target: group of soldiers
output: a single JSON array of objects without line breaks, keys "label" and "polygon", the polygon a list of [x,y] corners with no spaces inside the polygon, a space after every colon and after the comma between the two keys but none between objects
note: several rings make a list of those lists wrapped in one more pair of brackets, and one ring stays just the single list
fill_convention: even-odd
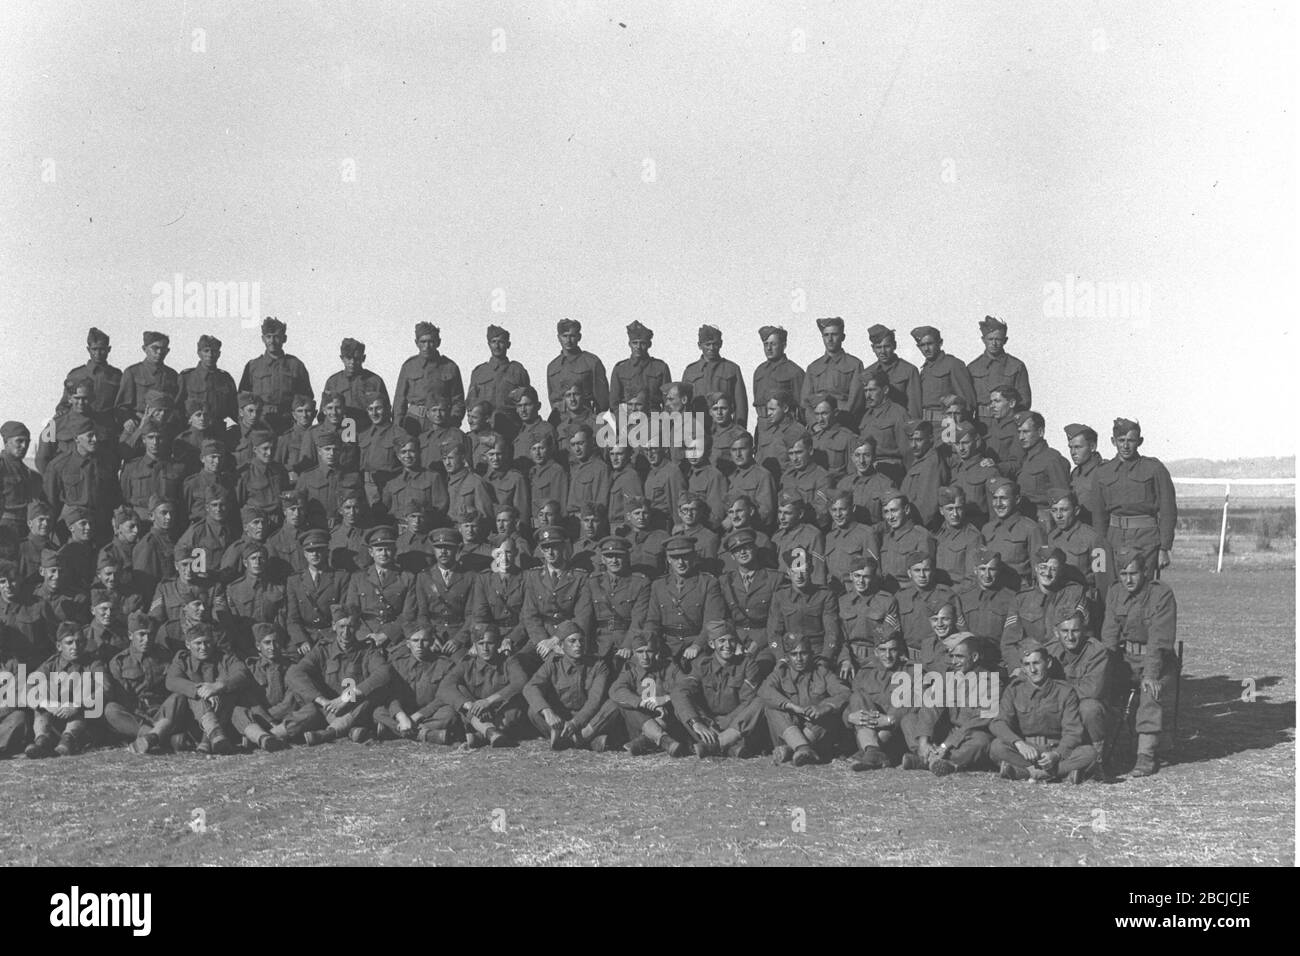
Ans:
[{"label": "group of soldiers", "polygon": [[[765,359],[747,380],[711,325],[699,329],[700,357],[675,378],[640,322],[627,326],[630,355],[610,369],[583,347],[579,321],[558,322],[559,353],[546,367],[547,406],[501,327],[487,328],[488,357],[464,380],[433,325],[421,321],[393,389],[365,365],[365,344],[347,337],[318,401],[304,363],[285,351],[286,325],[271,317],[261,327],[264,350],[236,380],[221,367],[222,342],[203,334],[193,369],[169,367],[167,335],[144,332],[143,360],[121,371],[109,363],[110,337],[91,328],[87,362],[68,374],[53,417],[37,437],[15,420],[0,428],[0,682],[27,674],[97,676],[105,690],[101,708],[59,698],[0,707],[0,754],[47,757],[121,740],[141,754],[194,749],[209,753],[375,738],[499,748],[539,734],[552,747],[740,758],[771,751],[774,761],[804,765],[846,756],[855,771],[897,766],[940,774],[989,768],[1012,780],[1107,778],[1118,726],[1136,720],[1136,776],[1156,773],[1177,685],[1176,598],[1158,574],[1169,564],[1177,513],[1171,478],[1159,460],[1142,455],[1139,423],[1116,418],[1108,461],[1091,426],[1065,425],[1070,460],[1049,446],[1024,363],[1005,351],[1006,323],[988,316],[979,325],[986,350],[968,364],[946,353],[937,328],[913,329],[921,366],[899,357],[894,330],[871,325],[872,364],[846,352],[843,320],[817,319],[826,352],[804,369],[787,357],[784,328],[760,328]],[[898,690],[914,669],[1002,689],[996,701],[901,699]],[[656,413],[682,441],[608,442],[609,421]]]}]

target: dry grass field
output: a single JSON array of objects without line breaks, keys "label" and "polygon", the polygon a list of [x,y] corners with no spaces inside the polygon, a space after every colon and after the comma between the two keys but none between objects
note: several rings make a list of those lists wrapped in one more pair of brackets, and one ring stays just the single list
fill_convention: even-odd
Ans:
[{"label": "dry grass field", "polygon": [[[1176,761],[1153,778],[1081,786],[1013,784],[982,772],[937,780],[927,773],[890,771],[854,775],[843,761],[822,768],[773,767],[764,758],[739,762],[550,752],[535,741],[515,750],[461,754],[411,743],[351,744],[231,757],[138,758],[121,747],[70,759],[0,762],[0,858],[10,865],[187,864],[258,865],[300,864],[549,865],[634,864],[952,864],[1151,865],[1290,864],[1294,863],[1295,575],[1293,543],[1280,541],[1271,553],[1233,555],[1222,575],[1213,574],[1208,542],[1181,540],[1167,581],[1177,590],[1186,660]],[[1255,701],[1242,700],[1246,679],[1254,680]]]}]

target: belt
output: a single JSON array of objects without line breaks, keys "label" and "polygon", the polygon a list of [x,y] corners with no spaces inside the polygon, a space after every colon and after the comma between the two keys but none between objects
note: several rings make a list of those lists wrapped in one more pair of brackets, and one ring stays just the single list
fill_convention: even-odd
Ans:
[{"label": "belt", "polygon": [[1048,746],[1059,743],[1061,737],[1050,737],[1042,735],[1026,735],[1024,738],[1026,742],[1030,743],[1036,746]]},{"label": "belt", "polygon": [[627,630],[630,626],[630,619],[613,618],[603,619],[597,618],[597,630],[613,629],[618,630]]},{"label": "belt", "polygon": [[1111,515],[1109,520],[1110,526],[1122,529],[1147,528],[1155,528],[1159,525],[1154,517],[1147,515],[1128,516],[1118,515]]},{"label": "belt", "polygon": [[699,632],[684,625],[660,625],[659,629],[663,637],[684,638],[689,636],[693,636]]},{"label": "belt", "polygon": [[977,416],[982,420],[986,420],[986,417],[991,417],[991,404],[985,403],[979,403],[977,406]]},{"label": "belt", "polygon": [[1146,642],[1124,641],[1124,653],[1132,655],[1145,655],[1147,646]]},{"label": "belt", "polygon": [[943,408],[922,408],[922,416],[923,420],[934,421],[942,421],[945,411]]}]

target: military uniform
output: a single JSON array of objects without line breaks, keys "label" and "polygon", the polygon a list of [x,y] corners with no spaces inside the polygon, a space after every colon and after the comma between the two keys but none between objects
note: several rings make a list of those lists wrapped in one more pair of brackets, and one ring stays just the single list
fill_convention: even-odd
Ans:
[{"label": "military uniform", "polygon": [[[779,741],[787,730],[798,729],[823,760],[830,756],[838,736],[837,729],[845,703],[849,700],[849,689],[823,660],[815,658],[807,671],[800,673],[782,658],[763,683],[758,694],[764,705],[764,716],[773,741]],[[804,713],[790,713],[785,707],[802,709],[810,706],[818,707],[818,716],[810,720]]]},{"label": "military uniform", "polygon": [[800,498],[815,514],[815,523],[823,527],[829,523],[828,511],[830,504],[832,479],[825,469],[818,465],[811,464],[800,470],[788,467],[782,473],[779,492],[782,496],[788,494]]},{"label": "military uniform", "polygon": [[381,695],[387,699],[374,709],[374,720],[382,735],[396,738],[404,736],[398,725],[396,717],[397,713],[405,713],[414,723],[410,737],[421,727],[445,732],[459,724],[455,711],[438,698],[439,687],[456,664],[445,654],[436,654],[426,661],[419,660],[404,644],[390,654],[388,661],[390,680]]},{"label": "military uniform", "polygon": [[996,358],[991,356],[985,351],[966,365],[974,389],[975,401],[971,407],[982,422],[991,418],[990,399],[991,392],[1001,386],[1010,385],[1017,390],[1025,408],[1033,408],[1032,396],[1027,369],[1021,360],[1005,352]]},{"label": "military uniform", "polygon": [[991,722],[990,729],[995,738],[990,747],[990,757],[996,761],[1008,763],[1017,768],[1029,769],[1030,764],[1014,747],[1015,742],[1023,740],[1039,748],[1058,753],[1061,758],[1054,772],[1059,779],[1074,771],[1088,771],[1098,759],[1093,746],[1083,743],[1084,728],[1080,715],[1077,693],[1063,680],[1047,679],[1037,686],[1027,679],[1015,680],[1003,693],[998,716]]},{"label": "military uniform", "polygon": [[605,660],[618,650],[630,647],[627,642],[630,632],[644,628],[648,614],[651,586],[650,581],[640,573],[631,572],[615,577],[603,572],[590,575],[587,584],[595,617],[595,654]]},{"label": "military uniform", "polygon": [[828,588],[813,585],[797,588],[787,584],[776,591],[770,604],[767,629],[770,641],[781,641],[790,634],[808,638],[812,652],[829,663],[837,661],[842,640],[841,627],[836,596]]},{"label": "military uniform", "polygon": [[368,421],[368,405],[377,398],[382,398],[389,405],[389,393],[382,377],[369,369],[361,368],[354,374],[349,374],[346,369],[334,372],[325,381],[323,392],[336,394],[342,397],[347,415],[355,420],[359,428],[363,423]]},{"label": "military uniform", "polygon": [[973,525],[965,524],[957,529],[953,529],[945,522],[935,536],[935,568],[947,576],[947,583],[956,589],[974,580],[974,554],[981,546],[980,532]]},{"label": "military uniform", "polygon": [[748,497],[754,504],[758,524],[765,529],[771,529],[776,523],[776,483],[770,471],[757,462],[747,468],[733,470],[728,479],[728,490],[732,500],[741,495]]},{"label": "military uniform", "polygon": [[916,753],[919,737],[925,733],[928,723],[918,706],[899,706],[895,704],[896,676],[907,676],[905,670],[911,662],[904,659],[897,668],[891,670],[878,666],[861,667],[856,673],[848,695],[847,705],[843,709],[843,721],[846,727],[855,732],[863,729],[849,722],[849,716],[860,711],[884,715],[890,719],[890,724],[874,730],[875,744],[884,754],[890,764],[897,766],[905,753]]},{"label": "military uniform", "polygon": [[509,651],[512,655],[528,644],[528,634],[522,619],[522,615],[525,598],[525,572],[516,569],[508,573],[486,572],[477,577],[473,608],[473,621],[495,624],[504,642],[509,642]]},{"label": "military uniform", "polygon": [[476,576],[458,565],[446,571],[436,562],[417,577],[417,617],[421,626],[432,631],[439,642],[453,641],[457,654],[468,646],[468,629],[471,618]]},{"label": "military uniform", "polygon": [[236,421],[239,417],[237,402],[238,390],[232,376],[226,370],[218,368],[209,369],[201,364],[180,372],[178,380],[177,406],[183,408],[189,408],[191,402],[196,402],[206,410],[211,424],[216,427],[226,420]]},{"label": "military uniform", "polygon": [[146,408],[146,396],[151,392],[159,392],[172,402],[172,407],[176,407],[180,386],[179,374],[164,363],[144,361],[129,366],[124,370],[118,391],[113,403],[119,419],[124,421],[128,419],[140,420]]},{"label": "military uniform", "polygon": [[616,409],[644,389],[651,396],[653,401],[663,394],[663,389],[674,381],[673,377],[668,365],[660,359],[647,355],[640,359],[627,358],[615,363],[610,376],[610,408]]},{"label": "military uniform", "polygon": [[894,360],[887,366],[879,360],[866,367],[863,374],[864,380],[882,372],[889,381],[888,402],[899,406],[904,414],[904,418],[917,419],[921,418],[921,385],[919,371],[916,366],[904,359],[895,356]]},{"label": "military uniform", "polygon": [[830,395],[835,398],[843,421],[856,427],[864,409],[862,384],[863,364],[860,358],[841,350],[834,353],[825,353],[808,365],[799,395],[799,403],[804,412],[806,420],[812,421],[815,395]]},{"label": "military uniform", "polygon": [[841,528],[832,526],[825,536],[824,549],[828,581],[842,592],[850,586],[851,572],[861,567],[867,554],[878,558],[880,548],[878,531],[874,528],[851,519]]},{"label": "military uniform", "polygon": [[1045,543],[1046,537],[1041,525],[1032,519],[1014,511],[1003,518],[992,517],[981,530],[982,547],[998,553],[1003,563],[1019,576],[1022,584],[1027,586],[1033,583],[1033,571],[1031,567],[1031,555]]},{"label": "military uniform", "polygon": [[541,713],[549,708],[562,720],[572,721],[579,729],[591,726],[592,736],[603,735],[618,726],[621,720],[616,707],[602,708],[610,679],[606,662],[594,657],[583,657],[574,661],[558,651],[549,655],[525,686],[523,693],[529,709],[528,715],[534,726],[545,736],[550,731]]},{"label": "military uniform", "polygon": [[[210,660],[198,661],[187,648],[176,653],[168,669],[165,684],[169,695],[160,706],[155,727],[165,721],[170,734],[196,734],[210,741],[229,733],[233,736],[232,718],[235,707],[244,702],[253,682],[246,666],[237,656],[218,649]],[[198,684],[221,682],[225,689],[216,697],[216,705],[198,696]]]},{"label": "military uniform", "polygon": [[1066,458],[1041,441],[1023,454],[1017,465],[1017,481],[1024,499],[1036,509],[1038,519],[1047,530],[1052,526],[1049,508],[1053,502],[1047,500],[1049,489],[1068,486],[1070,466]]},{"label": "military uniform", "polygon": [[1078,697],[1080,716],[1087,734],[1087,742],[1094,744],[1100,753],[1104,753],[1108,729],[1121,702],[1116,700],[1117,684],[1112,657],[1096,638],[1085,638],[1075,650],[1070,651],[1057,639],[1046,646],[1060,669],[1059,674],[1075,691]]},{"label": "military uniform", "polygon": [[1128,547],[1141,549],[1149,554],[1153,568],[1157,557],[1157,548],[1167,551],[1172,549],[1177,520],[1177,506],[1174,488],[1167,468],[1157,459],[1136,455],[1128,463],[1117,457],[1106,462],[1097,469],[1096,480],[1100,493],[1101,505],[1108,517],[1108,540],[1116,551]]},{"label": "military uniform", "polygon": [[919,523],[930,529],[937,528],[942,519],[939,510],[939,489],[949,484],[951,475],[946,456],[933,447],[912,462],[905,475],[900,490],[906,495],[919,516]]},{"label": "military uniform", "polygon": [[956,630],[962,630],[966,626],[961,605],[955,591],[946,585],[934,584],[929,588],[921,589],[911,584],[900,589],[896,597],[901,628],[908,647],[909,657],[919,661],[923,660],[918,654],[927,638],[935,636],[929,619],[945,604],[952,605],[956,614]]},{"label": "military uniform", "polygon": [[332,527],[336,524],[340,505],[348,497],[355,496],[360,500],[366,500],[361,475],[354,471],[345,471],[322,464],[299,475],[296,484],[296,490],[303,492],[308,496],[310,514],[317,524]]},{"label": "military uniform", "polygon": [[260,400],[266,422],[278,433],[288,429],[292,422],[292,401],[295,395],[309,395],[313,393],[308,372],[304,364],[296,357],[285,352],[277,356],[266,353],[246,363],[239,385],[240,392],[250,392]]},{"label": "military uniform", "polygon": [[256,623],[273,623],[283,631],[287,624],[287,601],[285,588],[262,577],[254,578],[246,573],[225,587],[224,595],[226,616],[225,629],[227,639],[231,647],[242,656],[250,655],[257,649],[253,646],[252,629]]},{"label": "military uniform", "polygon": [[584,392],[592,397],[595,411],[600,414],[610,408],[610,389],[605,368],[599,357],[593,353],[579,349],[575,355],[562,352],[549,362],[547,368],[547,382],[548,400],[552,410],[561,407],[564,389],[563,384],[577,379],[581,382]]},{"label": "military uniform", "polygon": [[[514,738],[522,736],[527,727],[527,703],[522,695],[529,676],[517,657],[501,655],[490,661],[476,655],[465,658],[454,666],[440,684],[437,699],[439,703],[463,719],[465,705],[497,695],[499,700],[486,717],[498,730]],[[446,719],[440,710],[434,719]]]},{"label": "military uniform", "polygon": [[1005,622],[1001,643],[1001,656],[1009,671],[1019,667],[1024,648],[1033,645],[1044,645],[1052,639],[1054,626],[1064,617],[1077,610],[1084,616],[1085,624],[1089,618],[1088,601],[1080,584],[1059,583],[1046,591],[1040,586],[1024,589],[1017,593]]},{"label": "military uniform", "polygon": [[304,646],[313,647],[322,642],[328,643],[332,638],[331,608],[336,605],[343,604],[348,587],[348,575],[334,570],[321,570],[315,576],[305,567],[288,578],[286,589],[286,628],[292,648],[300,654]]},{"label": "military uniform", "polygon": [[[286,678],[289,688],[304,704],[287,719],[297,728],[304,731],[323,729],[329,726],[337,732],[349,731],[354,728],[372,729],[374,708],[383,701],[383,695],[392,681],[392,672],[381,651],[361,641],[345,651],[334,641],[319,643],[304,657],[289,668]],[[318,698],[335,699],[340,697],[346,686],[353,687],[357,698],[354,706],[331,720],[316,702]]]},{"label": "military uniform", "polygon": [[870,656],[871,649],[883,638],[901,629],[900,615],[897,598],[882,590],[875,590],[864,595],[851,588],[838,598],[837,611],[840,619],[844,642],[837,664],[837,668],[847,660],[851,662],[855,670],[865,662],[874,663],[874,658]]},{"label": "military uniform", "polygon": [[[1173,691],[1180,669],[1176,648],[1177,604],[1173,591],[1160,581],[1149,580],[1133,595],[1121,585],[1112,586],[1107,595],[1105,620],[1101,630],[1100,642],[1112,655],[1121,655],[1139,694],[1136,715],[1137,734],[1159,734],[1164,731],[1165,710],[1173,705]],[[1154,700],[1139,686],[1142,679],[1156,682],[1160,689],[1159,701]]]},{"label": "military uniform", "polygon": [[676,716],[693,737],[700,739],[692,724],[700,722],[720,732],[734,728],[751,749],[756,743],[760,732],[764,727],[763,706],[757,695],[763,678],[761,667],[746,654],[737,654],[725,662],[713,655],[696,658],[688,672],[679,672],[676,683],[669,690]]},{"label": "military uniform", "polygon": [[909,520],[904,520],[898,529],[891,529],[886,526],[882,527],[880,546],[880,574],[887,580],[892,579],[897,586],[906,586],[911,582],[908,573],[908,555],[919,550],[932,555],[934,551],[934,539],[925,529]]},{"label": "military uniform", "polygon": [[370,633],[384,633],[391,644],[401,640],[402,624],[414,622],[417,616],[417,586],[415,576],[394,567],[382,573],[375,564],[363,571],[358,571],[350,576],[345,594],[345,605],[359,607],[364,629]]},{"label": "military uniform", "polygon": [[[529,647],[534,653],[538,644],[553,637],[558,626],[565,621],[575,621],[586,635],[592,635],[595,625],[595,614],[589,587],[587,573],[566,567],[554,574],[544,566],[524,572],[524,603],[521,615],[529,638]],[[559,655],[557,650],[550,657]]]},{"label": "military uniform", "polygon": [[456,362],[444,355],[439,354],[426,358],[418,354],[405,360],[400,370],[393,396],[394,418],[402,422],[409,410],[417,421],[423,418],[425,408],[430,399],[436,396],[449,398],[456,405],[464,406],[465,394],[460,370]]},{"label": "military uniform", "polygon": [[[753,385],[753,398],[755,402],[765,404],[770,397],[780,391],[784,391],[795,397],[802,396],[805,374],[804,369],[784,355],[776,359],[766,359],[755,368],[752,379]],[[737,414],[742,415],[741,411],[737,407]]]},{"label": "military uniform", "polygon": [[450,507],[450,499],[445,477],[440,471],[418,468],[410,470],[403,470],[384,485],[381,498],[383,510],[395,517],[407,514],[413,506],[423,508],[430,516],[435,525],[446,521]]},{"label": "military uniform", "polygon": [[874,465],[892,482],[901,482],[910,463],[910,449],[907,425],[909,418],[903,407],[893,402],[882,402],[879,406],[866,408],[862,417],[859,432],[860,440],[873,439],[876,443]]},{"label": "military uniform", "polygon": [[672,573],[651,583],[646,626],[660,633],[672,657],[677,660],[688,644],[693,643],[703,650],[705,646],[703,629],[706,622],[725,619],[726,610],[716,577],[708,572],[696,571],[683,579]]},{"label": "military uniform", "polygon": [[1080,521],[1090,526],[1103,536],[1107,533],[1108,521],[1098,480],[1098,473],[1105,460],[1095,450],[1084,464],[1072,467],[1069,474],[1069,488],[1075,492],[1078,499],[1080,508],[1078,517]]},{"label": "military uniform", "polygon": [[746,424],[749,407],[749,401],[742,371],[735,362],[720,357],[711,361],[703,357],[685,366],[681,381],[691,387],[698,400],[711,393],[720,392],[731,401],[737,421],[742,427]]}]

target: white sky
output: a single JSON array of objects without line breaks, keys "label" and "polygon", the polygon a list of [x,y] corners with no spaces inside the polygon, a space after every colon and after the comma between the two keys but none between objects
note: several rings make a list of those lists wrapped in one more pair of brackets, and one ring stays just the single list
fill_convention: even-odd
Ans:
[{"label": "white sky", "polygon": [[[906,332],[919,323],[940,326],[953,353],[966,360],[979,352],[977,320],[991,312],[1011,322],[1009,350],[1027,361],[1052,444],[1064,449],[1063,424],[1079,420],[1106,432],[1117,414],[1143,422],[1148,453],[1167,458],[1294,454],[1294,261],[1294,10],[1290,5],[1010,3],[210,3],[6,1],[0,8],[0,382],[0,417],[43,423],[92,323],[114,336],[114,365],[136,362],[144,328],[171,333],[173,367],[190,367],[200,332],[222,337],[231,374],[261,350],[257,332],[234,319],[153,319],[151,287],[178,272],[201,281],[260,282],[262,311],[289,322],[289,349],[309,364],[317,390],[336,367],[339,338],[360,337],[391,388],[418,319],[434,320],[465,375],[487,356],[483,330],[492,321],[511,329],[515,356],[543,381],[557,318],[576,317],[608,367],[626,353],[624,325],[636,318],[656,329],[655,351],[680,374],[703,321],[723,328],[725,353],[749,372],[763,357],[755,329],[770,322],[790,328],[790,357],[805,364],[821,353],[814,317],[844,315],[850,352],[870,357],[865,328],[878,320],[899,330],[902,355],[921,361]],[[1044,285],[1073,275],[1079,283],[1136,283],[1150,307],[1144,316],[1045,317]],[[340,164],[354,160],[357,181],[344,183]],[[804,290],[807,312],[792,311],[794,289]]]}]

